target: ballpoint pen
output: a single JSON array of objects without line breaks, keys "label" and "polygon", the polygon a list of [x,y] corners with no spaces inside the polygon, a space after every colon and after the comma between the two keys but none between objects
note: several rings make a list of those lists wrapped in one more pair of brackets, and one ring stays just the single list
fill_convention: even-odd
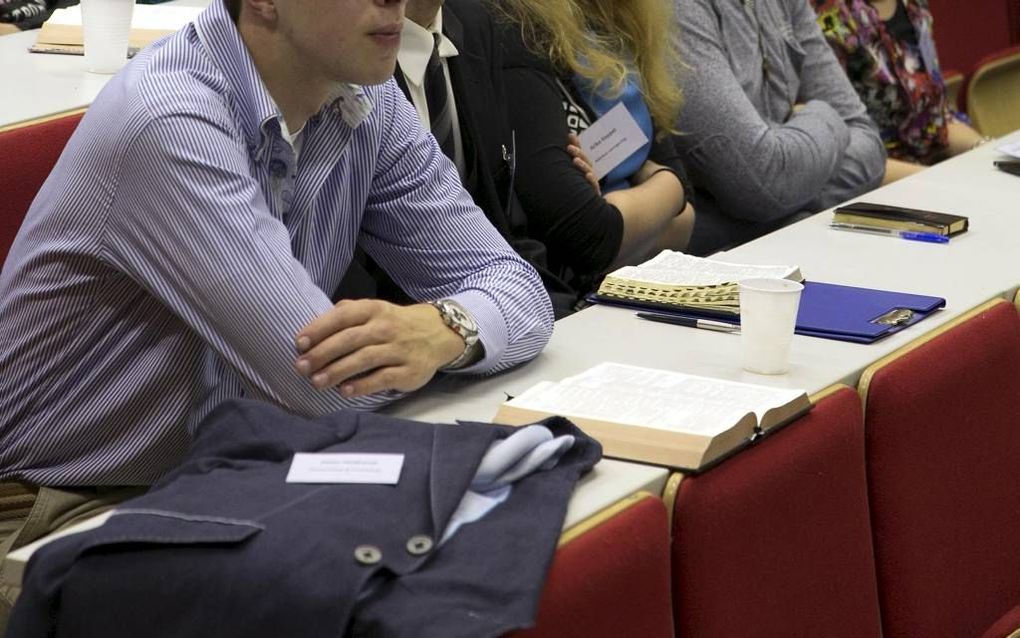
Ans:
[{"label": "ballpoint pen", "polygon": [[935,233],[901,230],[871,226],[832,222],[829,227],[838,230],[899,237],[903,239],[917,241],[933,243],[949,243],[949,237]]},{"label": "ballpoint pen", "polygon": [[722,332],[739,332],[740,326],[735,324],[692,317],[687,316],[657,313],[638,312],[637,316],[642,319],[682,326],[715,331]]}]

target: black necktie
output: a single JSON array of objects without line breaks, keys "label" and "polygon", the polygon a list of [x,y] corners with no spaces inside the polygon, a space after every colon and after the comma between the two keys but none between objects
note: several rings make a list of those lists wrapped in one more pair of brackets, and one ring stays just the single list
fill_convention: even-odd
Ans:
[{"label": "black necktie", "polygon": [[424,91],[430,119],[430,129],[444,154],[452,160],[455,159],[453,128],[453,123],[446,80],[439,52],[440,34],[434,33],[434,46],[426,68],[424,80]]}]

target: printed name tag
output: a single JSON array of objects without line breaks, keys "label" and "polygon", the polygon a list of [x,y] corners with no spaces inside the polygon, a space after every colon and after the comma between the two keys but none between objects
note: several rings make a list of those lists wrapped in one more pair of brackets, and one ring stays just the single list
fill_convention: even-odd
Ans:
[{"label": "printed name tag", "polygon": [[622,101],[578,135],[582,148],[592,162],[595,174],[600,179],[620,164],[636,151],[649,141],[647,137]]},{"label": "printed name tag", "polygon": [[286,479],[287,483],[356,484],[398,484],[404,458],[404,454],[334,453],[296,453]]}]

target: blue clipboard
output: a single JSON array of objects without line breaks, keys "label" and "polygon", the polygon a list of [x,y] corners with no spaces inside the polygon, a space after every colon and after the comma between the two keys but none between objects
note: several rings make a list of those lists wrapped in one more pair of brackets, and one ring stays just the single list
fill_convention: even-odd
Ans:
[{"label": "blue clipboard", "polygon": [[[795,332],[802,335],[859,343],[872,343],[914,324],[945,306],[945,298],[817,282],[805,282],[799,309]],[[589,300],[599,303],[643,310],[652,310],[666,314],[704,318],[739,324],[739,316],[686,309],[681,310],[661,304],[651,304],[593,296]]]}]

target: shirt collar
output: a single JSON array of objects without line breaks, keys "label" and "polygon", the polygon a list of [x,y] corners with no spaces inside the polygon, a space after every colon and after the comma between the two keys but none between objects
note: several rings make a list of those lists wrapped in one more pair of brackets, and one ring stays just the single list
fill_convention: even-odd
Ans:
[{"label": "shirt collar", "polygon": [[398,61],[400,69],[411,84],[420,87],[423,83],[428,61],[432,52],[435,32],[440,34],[439,53],[442,58],[454,57],[460,53],[454,44],[442,31],[442,10],[440,8],[432,25],[427,29],[405,17],[402,30],[400,48],[398,54]]},{"label": "shirt collar", "polygon": [[[238,102],[236,115],[240,120],[249,144],[259,155],[268,147],[267,130],[280,131],[279,126],[271,126],[269,122],[282,121],[282,113],[263,82],[247,49],[222,0],[215,0],[195,20],[196,33],[209,58],[227,80]],[[339,114],[347,125],[354,128],[361,124],[373,109],[373,104],[362,87],[351,84],[340,84],[330,96],[323,111]]]}]

